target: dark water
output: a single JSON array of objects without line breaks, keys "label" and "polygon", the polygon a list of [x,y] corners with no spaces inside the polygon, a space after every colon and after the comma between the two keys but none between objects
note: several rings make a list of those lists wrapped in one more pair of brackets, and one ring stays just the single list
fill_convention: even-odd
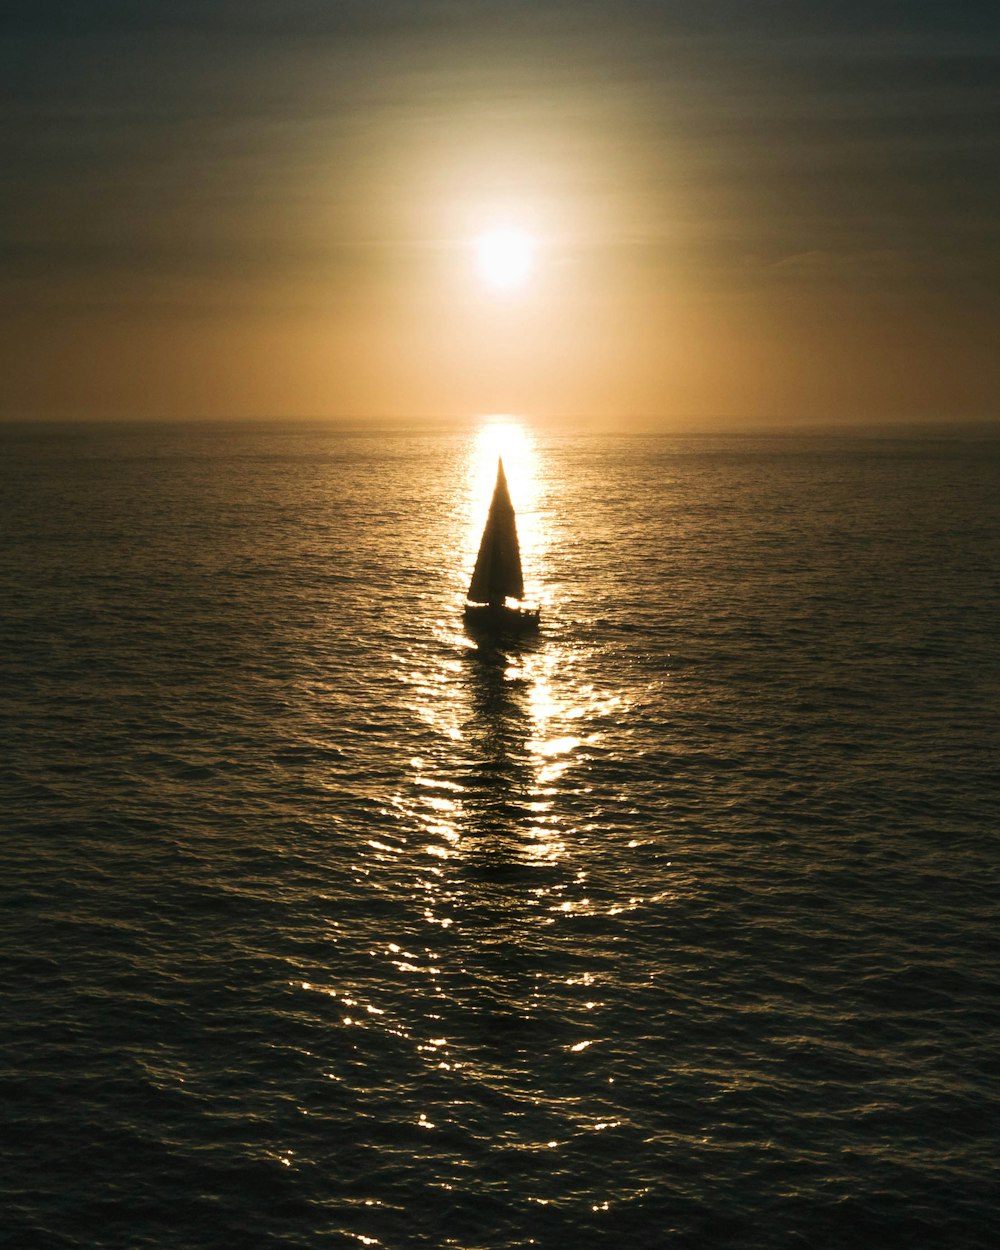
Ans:
[{"label": "dark water", "polygon": [[922,441],[538,438],[506,447],[530,581],[544,608],[539,642],[501,657],[472,651],[458,616],[493,462],[489,442],[455,434],[366,436],[324,431],[63,430],[39,434],[9,428],[0,435],[0,704],[4,990],[1,1081],[5,1127],[0,1244],[22,1247],[604,1247],[982,1247],[992,1244],[998,1185],[997,769],[1000,756],[1000,444]]}]

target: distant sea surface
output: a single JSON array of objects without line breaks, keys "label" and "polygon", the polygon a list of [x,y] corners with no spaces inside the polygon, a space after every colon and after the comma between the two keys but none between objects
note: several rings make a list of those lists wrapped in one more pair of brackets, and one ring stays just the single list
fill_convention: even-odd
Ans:
[{"label": "distant sea surface", "polygon": [[[1000,442],[941,439],[554,437],[502,425],[463,433],[236,427],[9,428],[0,430],[0,879],[3,925],[1,1245],[62,1250],[370,1247],[487,1250],[611,1247],[985,1247],[995,1243],[1000,1143],[1000,967],[996,957],[1000,731]],[[460,614],[498,453],[503,451],[522,534],[526,579],[543,612],[538,641],[500,651],[474,647]]]}]

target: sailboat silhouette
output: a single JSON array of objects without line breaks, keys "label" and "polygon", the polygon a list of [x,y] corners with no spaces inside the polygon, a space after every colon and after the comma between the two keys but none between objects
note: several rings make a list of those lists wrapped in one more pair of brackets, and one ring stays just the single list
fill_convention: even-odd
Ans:
[{"label": "sailboat silhouette", "polygon": [[467,625],[496,632],[526,632],[536,629],[539,623],[540,609],[522,604],[524,587],[515,515],[501,458],[499,458],[496,482],[467,597],[464,618]]}]

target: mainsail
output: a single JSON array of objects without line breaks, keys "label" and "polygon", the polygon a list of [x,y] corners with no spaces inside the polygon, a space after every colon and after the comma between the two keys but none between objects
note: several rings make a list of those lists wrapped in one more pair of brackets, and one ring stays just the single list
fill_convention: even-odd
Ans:
[{"label": "mainsail", "polygon": [[501,458],[498,463],[497,479],[468,594],[469,601],[501,606],[506,598],[523,599],[524,589],[515,517]]}]

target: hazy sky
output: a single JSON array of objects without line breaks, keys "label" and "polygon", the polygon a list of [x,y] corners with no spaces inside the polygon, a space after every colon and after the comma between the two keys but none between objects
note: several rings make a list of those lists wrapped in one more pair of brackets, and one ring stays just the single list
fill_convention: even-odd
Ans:
[{"label": "hazy sky", "polygon": [[[996,418],[1000,391],[998,12],[995,3],[749,0],[35,0],[7,5],[0,44],[4,173],[0,203],[0,347],[6,416],[453,416],[493,411],[732,427],[749,422]],[[472,239],[495,225],[512,225],[538,237],[537,271],[520,292],[486,290],[474,271]]]}]

